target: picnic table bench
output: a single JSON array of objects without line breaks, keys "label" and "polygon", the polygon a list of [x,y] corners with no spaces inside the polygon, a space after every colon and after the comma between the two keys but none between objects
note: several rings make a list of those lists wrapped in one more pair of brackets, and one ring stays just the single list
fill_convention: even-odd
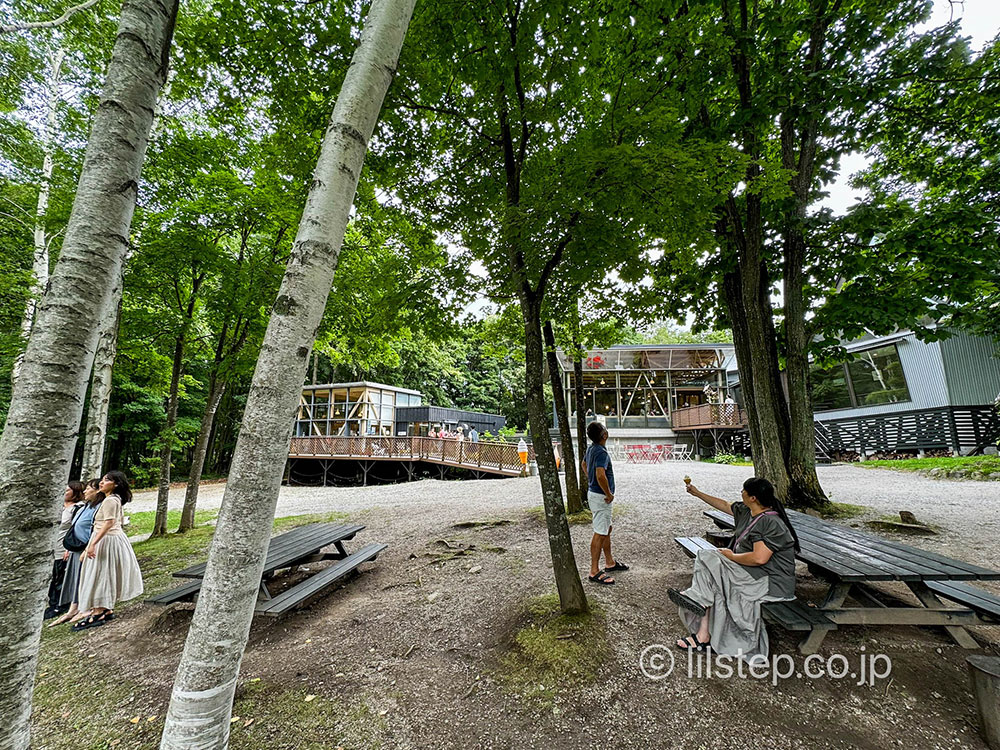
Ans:
[{"label": "picnic table bench", "polygon": [[[357,524],[347,525],[319,523],[299,527],[271,538],[265,560],[256,609],[259,614],[278,616],[319,595],[337,580],[356,570],[363,563],[374,559],[388,546],[384,544],[370,544],[350,555],[342,543],[352,539],[366,527]],[[148,600],[151,604],[162,605],[194,600],[200,590],[208,562],[203,562],[173,573],[174,577],[191,579],[183,584]],[[325,560],[337,560],[334,564],[320,571],[273,597],[268,588],[268,583],[278,571]],[[322,551],[332,545],[335,551]]]},{"label": "picnic table bench", "polygon": [[[810,572],[830,584],[823,602],[816,608],[797,601],[762,605],[762,617],[792,630],[809,630],[799,648],[802,653],[815,653],[829,631],[841,625],[941,625],[962,648],[975,649],[979,646],[964,626],[1000,623],[1000,597],[965,582],[972,581],[1000,580],[1000,572],[886,539],[795,511],[788,511],[788,515],[799,537],[801,548],[796,557],[808,565]],[[919,606],[888,607],[870,594],[864,584],[876,581],[899,581],[905,583],[917,598]],[[704,539],[676,538],[676,542],[692,557],[701,548],[715,547]],[[704,512],[719,528],[734,529],[733,516],[719,510],[709,510]],[[848,595],[869,606],[844,607]],[[950,608],[942,601],[942,597],[962,607]]]}]

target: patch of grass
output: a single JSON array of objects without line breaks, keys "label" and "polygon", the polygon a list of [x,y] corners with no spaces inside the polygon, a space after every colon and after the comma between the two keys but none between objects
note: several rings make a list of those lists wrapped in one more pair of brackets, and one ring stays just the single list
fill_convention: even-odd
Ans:
[{"label": "patch of grass", "polygon": [[[43,642],[33,700],[34,708],[32,719],[33,746],[50,750],[106,750],[110,748],[157,748],[168,701],[161,691],[153,696],[140,685],[113,671],[87,648],[87,636],[63,628],[43,631]],[[307,691],[269,684],[257,679],[246,682],[238,689],[231,726],[230,747],[239,750],[279,749],[284,750],[324,750],[338,746],[376,750],[384,745],[385,720],[360,696],[334,702],[321,694],[307,700]]]},{"label": "patch of grass", "polygon": [[291,750],[326,750],[337,746],[375,750],[384,746],[383,735],[387,725],[384,719],[361,697],[345,695],[345,701],[333,700],[321,694],[311,694],[301,689],[288,689],[253,678],[240,686],[234,705],[232,728],[229,746],[235,750],[259,750],[263,748],[279,748]]},{"label": "patch of grass", "polygon": [[[580,512],[566,515],[567,520],[570,525],[586,525],[592,523],[592,513],[589,509],[585,508]],[[543,524],[547,523],[543,505],[529,508],[527,512],[533,519]],[[627,504],[615,501],[612,511],[612,518],[617,519],[627,512],[628,508]]]},{"label": "patch of grass", "polygon": [[199,526],[183,534],[170,534],[151,538],[133,545],[144,579],[144,597],[154,595],[180,584],[181,580],[171,577],[173,572],[202,561],[207,557],[209,547],[215,530],[215,526]]},{"label": "patch of grass", "polygon": [[514,633],[509,651],[502,657],[498,677],[504,688],[525,698],[536,700],[547,706],[552,705],[560,691],[592,682],[610,652],[607,637],[604,612],[591,601],[591,612],[583,615],[563,615],[560,611],[558,596],[554,594],[532,599],[527,602],[523,626]]},{"label": "patch of grass", "polygon": [[[155,518],[155,511],[143,511],[130,513],[126,512],[130,521],[125,530],[129,536],[134,536],[151,533],[153,529]],[[214,520],[218,514],[218,510],[195,510],[195,525],[199,526]],[[167,516],[167,527],[171,532],[176,531],[180,524],[181,510],[169,510]]]},{"label": "patch of grass", "polygon": [[830,502],[827,507],[821,514],[822,518],[829,520],[839,520],[853,518],[867,513],[870,510],[865,506],[847,503],[837,502]]},{"label": "patch of grass", "polygon": [[946,472],[957,470],[973,472],[981,472],[987,475],[1000,474],[1000,456],[976,456],[920,458],[909,459],[866,461],[857,464],[864,468],[881,468],[902,471],[920,472],[935,469],[940,469]]}]

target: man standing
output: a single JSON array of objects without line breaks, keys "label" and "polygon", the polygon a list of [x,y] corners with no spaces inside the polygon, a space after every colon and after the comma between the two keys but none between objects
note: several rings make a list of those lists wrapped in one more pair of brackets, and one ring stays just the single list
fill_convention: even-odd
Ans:
[{"label": "man standing", "polygon": [[[605,574],[614,571],[627,571],[630,567],[620,562],[616,562],[612,554],[610,537],[612,528],[612,506],[615,488],[614,476],[611,458],[605,446],[609,434],[604,425],[598,422],[591,422],[587,427],[587,434],[591,441],[583,460],[583,466],[588,478],[588,499],[593,518],[593,535],[591,543],[591,565],[589,578],[591,582],[603,585],[611,585],[615,583],[615,579]],[[606,567],[601,571],[599,564],[603,551]]]}]

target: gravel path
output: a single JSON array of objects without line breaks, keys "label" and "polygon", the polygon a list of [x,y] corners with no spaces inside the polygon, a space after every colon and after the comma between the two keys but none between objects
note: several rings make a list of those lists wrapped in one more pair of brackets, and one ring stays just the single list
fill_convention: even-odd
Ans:
[{"label": "gravel path", "polygon": [[[345,719],[332,732],[329,747],[538,749],[612,747],[620,750],[658,748],[755,749],[761,746],[882,750],[887,747],[986,749],[978,734],[963,652],[938,628],[849,626],[829,634],[822,653],[846,655],[852,666],[862,653],[884,653],[892,659],[892,681],[860,686],[851,680],[692,679],[678,670],[661,681],[648,680],[639,670],[638,655],[652,644],[669,644],[680,632],[679,620],[663,591],[689,583],[691,564],[672,542],[673,536],[699,534],[710,525],[700,513],[706,506],[684,493],[682,477],[689,473],[701,489],[734,500],[751,468],[692,463],[615,466],[621,512],[614,529],[616,557],[632,566],[612,588],[587,584],[587,596],[604,612],[611,655],[589,686],[560,689],[554,707],[544,708],[502,686],[503,660],[523,622],[524,599],[553,591],[546,527],[524,510],[542,505],[536,478],[472,481],[426,481],[362,488],[282,487],[277,515],[343,511],[367,527],[354,544],[381,541],[390,546],[357,580],[277,622],[255,621],[242,669],[242,676],[340,702]],[[936,481],[915,475],[847,466],[820,467],[821,482],[836,501],[866,505],[872,518],[906,509],[942,529],[938,535],[905,541],[974,562],[998,565],[1000,530],[993,508],[1000,502],[1000,483]],[[116,628],[102,628],[95,641],[116,638],[129,645],[116,658],[148,691],[143,701],[149,714],[162,714],[190,616],[184,609],[162,614],[148,607],[128,611]],[[573,547],[581,573],[589,558],[590,526],[572,526]],[[797,636],[777,629],[771,648],[803,665],[796,651]],[[799,565],[797,590],[801,598],[816,600],[825,589]],[[201,492],[201,508],[219,507],[225,485],[206,485]],[[470,556],[441,561],[440,552],[452,544],[475,545]],[[974,629],[996,651],[999,634],[996,627]],[[152,509],[156,495],[142,492],[132,508]],[[469,528],[455,523],[499,519],[504,525]],[[183,490],[171,492],[171,507],[182,505]],[[264,743],[240,747],[292,747],[297,745]]]}]

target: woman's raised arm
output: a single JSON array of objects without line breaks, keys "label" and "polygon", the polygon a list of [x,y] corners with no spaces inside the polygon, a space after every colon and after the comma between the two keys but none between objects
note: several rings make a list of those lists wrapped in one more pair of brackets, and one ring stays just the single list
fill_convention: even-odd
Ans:
[{"label": "woman's raised arm", "polygon": [[688,493],[697,497],[716,509],[727,513],[732,514],[731,504],[723,499],[718,497],[712,496],[698,490],[693,484],[687,483],[686,490]]}]

